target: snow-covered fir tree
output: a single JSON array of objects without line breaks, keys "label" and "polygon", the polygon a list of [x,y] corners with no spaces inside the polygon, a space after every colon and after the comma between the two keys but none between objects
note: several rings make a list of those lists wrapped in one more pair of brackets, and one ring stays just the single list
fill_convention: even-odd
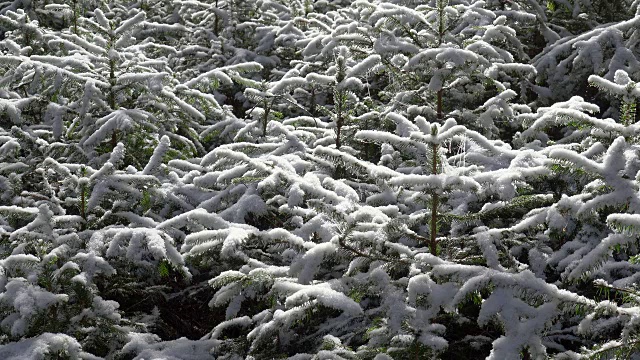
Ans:
[{"label": "snow-covered fir tree", "polygon": [[638,311],[640,152],[636,105],[640,97],[638,62],[638,1],[330,0],[196,0],[172,1],[0,0],[0,359],[588,359],[630,359],[639,356]]}]

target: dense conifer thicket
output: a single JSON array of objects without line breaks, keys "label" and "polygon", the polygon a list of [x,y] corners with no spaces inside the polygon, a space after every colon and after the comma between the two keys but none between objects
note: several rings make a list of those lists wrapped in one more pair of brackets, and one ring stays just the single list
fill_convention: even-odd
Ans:
[{"label": "dense conifer thicket", "polygon": [[625,0],[0,0],[0,359],[322,360],[327,359],[640,359],[640,118],[636,111],[640,88],[640,1]]}]

